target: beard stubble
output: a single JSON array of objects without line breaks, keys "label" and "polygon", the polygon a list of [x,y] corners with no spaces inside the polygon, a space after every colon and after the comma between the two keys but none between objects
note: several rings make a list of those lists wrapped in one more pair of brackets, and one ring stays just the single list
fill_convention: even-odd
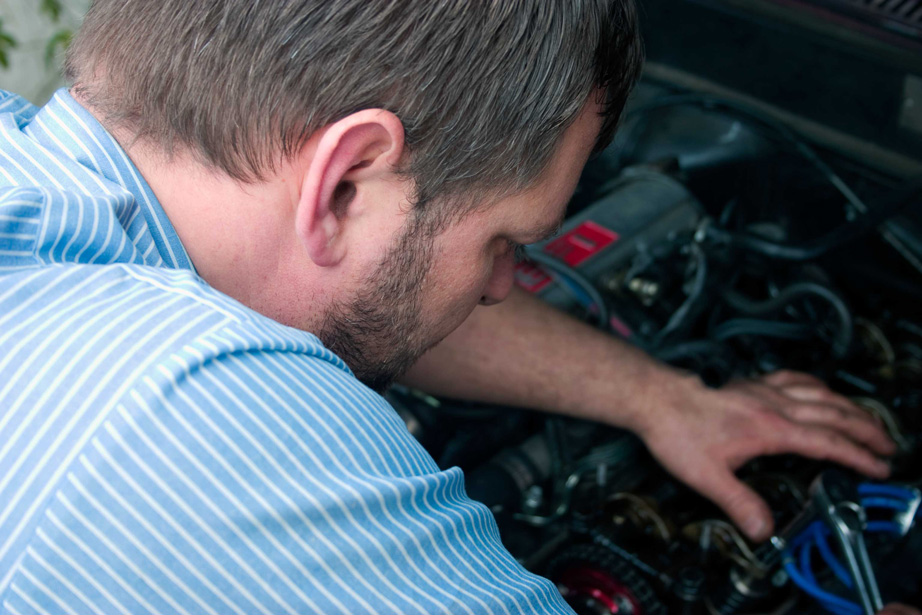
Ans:
[{"label": "beard stubble", "polygon": [[381,263],[350,301],[336,303],[327,311],[317,335],[326,347],[342,359],[350,368],[358,379],[375,391],[382,392],[411,367],[425,352],[439,341],[431,339],[432,335],[423,322],[422,315],[424,289],[432,264],[436,231],[414,218],[397,242],[385,255]]}]

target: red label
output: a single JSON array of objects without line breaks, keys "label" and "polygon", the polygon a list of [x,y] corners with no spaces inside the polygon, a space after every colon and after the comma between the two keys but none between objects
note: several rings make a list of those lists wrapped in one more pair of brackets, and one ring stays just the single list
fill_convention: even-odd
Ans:
[{"label": "red label", "polygon": [[610,230],[592,221],[586,221],[544,246],[544,251],[572,267],[578,266],[619,239],[619,235],[615,232]]},{"label": "red label", "polygon": [[525,290],[532,293],[538,293],[551,283],[552,279],[546,272],[529,262],[521,262],[516,265],[514,274],[516,283]]}]

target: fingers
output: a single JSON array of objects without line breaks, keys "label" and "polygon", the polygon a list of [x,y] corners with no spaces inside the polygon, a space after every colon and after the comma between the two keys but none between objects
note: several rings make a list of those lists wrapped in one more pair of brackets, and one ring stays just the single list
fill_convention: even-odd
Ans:
[{"label": "fingers", "polygon": [[856,412],[866,413],[859,408],[847,398],[832,391],[824,385],[820,386],[815,385],[797,384],[792,385],[786,385],[779,387],[784,394],[791,398],[804,401],[829,404],[838,406]]},{"label": "fingers", "polygon": [[922,615],[922,612],[915,608],[905,605],[894,603],[892,603],[885,606],[884,609],[879,612],[878,615]]},{"label": "fingers", "polygon": [[715,468],[711,472],[697,476],[687,482],[694,488],[721,508],[730,519],[753,541],[762,541],[769,537],[773,529],[773,522],[770,509],[757,493],[737,479],[734,474],[723,468]]},{"label": "fingers", "polygon": [[887,456],[896,453],[895,444],[877,420],[846,398],[830,390],[820,381],[809,375],[795,372],[781,371],[767,376],[762,380],[790,399],[809,403],[788,405],[784,411],[785,415],[795,421],[815,424],[840,431],[845,435],[870,449],[876,454]]},{"label": "fingers", "polygon": [[759,380],[766,384],[775,387],[781,387],[801,385],[802,386],[825,387],[825,383],[821,380],[809,374],[787,370],[780,370],[762,376]]},{"label": "fingers", "polygon": [[832,461],[852,468],[868,476],[880,479],[886,478],[889,474],[889,466],[865,448],[835,430],[818,426],[812,426],[808,429],[795,429],[779,442],[781,449],[774,452],[794,453],[817,459]]},{"label": "fingers", "polygon": [[876,454],[885,456],[893,454],[897,447],[876,421],[869,415],[860,410],[850,412],[838,406],[819,404],[796,404],[784,409],[785,416],[798,423],[813,425],[836,430],[858,443],[863,445]]}]

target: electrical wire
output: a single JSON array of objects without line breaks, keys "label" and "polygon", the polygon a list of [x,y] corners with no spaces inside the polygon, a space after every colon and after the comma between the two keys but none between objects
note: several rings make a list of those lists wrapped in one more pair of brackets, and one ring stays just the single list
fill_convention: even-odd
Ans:
[{"label": "electrical wire", "polygon": [[695,264],[695,277],[692,288],[685,300],[669,319],[664,327],[658,332],[653,341],[652,346],[656,347],[660,346],[672,335],[681,329],[685,324],[695,305],[699,300],[704,290],[706,284],[708,268],[706,255],[698,243],[691,243],[691,249]]},{"label": "electrical wire", "polygon": [[868,497],[863,499],[862,500],[862,506],[867,507],[876,507],[893,509],[899,511],[905,511],[909,509],[910,504],[905,500],[898,498],[872,497]]},{"label": "electrical wire", "polygon": [[826,539],[826,534],[830,531],[825,526],[819,525],[814,528],[814,538],[819,552],[824,561],[833,572],[833,573],[847,588],[851,588],[853,584],[851,576],[842,564],[838,560],[833,553]]},{"label": "electrical wire", "polygon": [[[801,548],[799,560],[800,562],[800,571],[808,583],[818,586],[818,584],[812,569],[812,563],[811,559],[812,545],[808,543]],[[826,602],[819,603],[828,611],[836,615],[852,615],[852,610],[843,608]]]},{"label": "electrical wire", "polygon": [[893,533],[901,534],[902,530],[899,525],[891,521],[868,521],[867,526],[867,530],[872,532]]},{"label": "electrical wire", "polygon": [[553,279],[559,283],[577,302],[589,312],[593,312],[594,305],[593,301],[580,286],[569,278],[556,272],[549,272]]},{"label": "electrical wire", "polygon": [[609,328],[609,311],[607,305],[600,293],[590,281],[578,271],[552,256],[545,253],[538,249],[526,247],[526,255],[528,259],[542,267],[567,278],[577,285],[589,298],[592,306],[595,306],[597,312],[595,315],[603,328]]},{"label": "electrical wire", "polygon": [[[811,550],[815,546],[826,564],[840,582],[848,588],[853,587],[853,581],[848,571],[838,560],[827,542],[826,536],[832,532],[820,521],[815,521],[793,539],[783,554],[784,568],[793,582],[804,591],[816,599],[823,608],[834,615],[859,615],[863,612],[857,603],[822,589],[818,583],[812,569]],[[917,497],[913,491],[899,486],[862,483],[858,487],[862,507],[889,510],[907,510],[911,500]],[[873,520],[866,523],[865,532],[884,532],[902,535],[902,528],[896,523],[889,520]],[[799,557],[800,568],[795,564],[795,552]]]},{"label": "electrical wire", "polygon": [[894,485],[890,485],[870,483],[862,483],[858,485],[858,492],[860,496],[872,496],[877,495],[902,499],[909,500],[915,499],[916,495],[911,489]]},{"label": "electrical wire", "polygon": [[808,543],[801,548],[799,560],[800,566],[800,571],[808,582],[815,584],[817,583],[812,567],[811,555],[812,551],[812,545]]},{"label": "electrical wire", "polygon": [[794,564],[793,559],[789,556],[784,561],[784,568],[791,580],[796,584],[804,591],[822,603],[836,606],[841,608],[847,613],[857,615],[861,615],[861,609],[856,603],[821,589],[815,582],[812,583],[804,577]]}]

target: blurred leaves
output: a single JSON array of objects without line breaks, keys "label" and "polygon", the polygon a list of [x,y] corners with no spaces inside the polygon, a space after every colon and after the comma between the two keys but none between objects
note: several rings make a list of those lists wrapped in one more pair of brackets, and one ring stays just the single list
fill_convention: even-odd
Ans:
[{"label": "blurred leaves", "polygon": [[[66,49],[70,43],[74,32],[67,28],[62,28],[55,31],[47,41],[44,48],[44,58],[46,66],[50,69],[54,65],[58,52]],[[18,46],[17,40],[4,26],[4,19],[0,16],[0,67],[9,69],[10,59],[9,51]],[[51,22],[56,24],[60,21],[63,11],[63,6],[61,0],[40,0],[38,9],[39,13],[45,15]]]},{"label": "blurred leaves", "polygon": [[48,68],[53,67],[59,50],[66,50],[71,40],[73,34],[72,30],[64,29],[56,32],[48,41],[45,48],[45,63]]},{"label": "blurred leaves", "polygon": [[[44,56],[46,67],[51,68],[53,67],[59,50],[65,50],[68,46],[73,35],[73,31],[69,29],[59,29],[50,37],[46,44],[44,52]],[[40,6],[39,10],[50,18],[52,22],[57,23],[60,19],[63,8],[60,0],[41,0]]]},{"label": "blurred leaves", "polygon": [[39,8],[40,12],[46,14],[53,22],[57,23],[59,20],[63,9],[60,0],[41,0],[40,6]]},{"label": "blurred leaves", "polygon": [[16,40],[5,30],[2,17],[0,17],[0,66],[7,69],[9,66],[9,51],[17,46]]}]

